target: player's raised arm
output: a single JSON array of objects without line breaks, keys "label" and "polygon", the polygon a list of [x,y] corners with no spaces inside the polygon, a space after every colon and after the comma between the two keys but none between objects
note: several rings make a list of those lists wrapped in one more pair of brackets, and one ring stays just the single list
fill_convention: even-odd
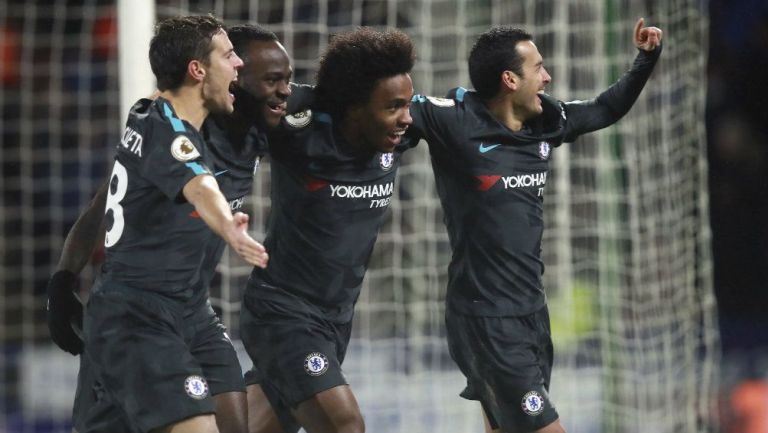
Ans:
[{"label": "player's raised arm", "polygon": [[639,96],[651,74],[662,50],[661,42],[662,36],[662,31],[655,27],[643,27],[644,19],[640,18],[635,24],[633,38],[634,44],[639,51],[631,68],[616,82],[594,99],[583,101],[575,101],[566,103],[566,113],[569,120],[565,137],[565,141],[572,141],[579,135],[607,127],[616,122],[628,112]]},{"label": "player's raised arm", "polygon": [[227,202],[221,193],[214,177],[209,175],[198,175],[190,180],[184,187],[183,194],[187,201],[193,205],[200,216],[215,233],[220,236],[245,260],[250,264],[264,268],[267,264],[268,258],[267,252],[262,245],[249,236],[247,232],[248,216],[240,212],[233,215]]}]

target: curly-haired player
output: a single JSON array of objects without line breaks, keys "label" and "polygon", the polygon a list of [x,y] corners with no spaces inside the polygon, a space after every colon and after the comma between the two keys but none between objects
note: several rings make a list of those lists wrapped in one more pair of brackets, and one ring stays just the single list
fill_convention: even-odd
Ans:
[{"label": "curly-haired player", "polygon": [[414,62],[413,44],[402,31],[381,32],[363,28],[333,38],[321,61],[315,90],[303,86],[293,90],[289,104],[307,104],[311,109],[286,116],[278,130],[269,136],[272,184],[272,208],[264,245],[271,252],[268,269],[254,268],[245,295],[241,319],[241,338],[255,366],[247,375],[250,432],[296,432],[301,425],[307,432],[364,432],[364,423],[356,400],[341,370],[351,331],[353,310],[378,232],[385,219],[401,154],[412,145],[403,136],[411,121],[409,110],[413,89],[409,74]]}]

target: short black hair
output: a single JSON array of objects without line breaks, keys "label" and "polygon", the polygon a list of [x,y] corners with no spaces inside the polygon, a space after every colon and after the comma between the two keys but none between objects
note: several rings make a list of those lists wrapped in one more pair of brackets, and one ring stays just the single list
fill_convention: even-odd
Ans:
[{"label": "short black hair", "polygon": [[193,60],[199,60],[208,65],[209,55],[213,49],[212,38],[224,28],[223,23],[211,15],[203,16],[188,16],[168,18],[158,23],[155,27],[155,34],[150,43],[149,56],[150,64],[157,81],[157,88],[162,91],[177,89],[184,82],[189,62]]},{"label": "short black hair", "polygon": [[472,84],[478,95],[483,99],[489,99],[495,96],[499,91],[500,77],[504,71],[509,70],[522,77],[523,75],[522,64],[524,60],[515,48],[519,42],[532,40],[532,36],[524,30],[507,26],[499,26],[491,29],[480,35],[470,52],[468,63],[470,77]]},{"label": "short black hair", "polygon": [[251,24],[243,24],[234,26],[228,28],[227,31],[229,38],[233,45],[235,53],[245,61],[244,55],[248,46],[251,42],[265,42],[278,41],[279,39],[275,33],[257,25]]},{"label": "short black hair", "polygon": [[409,36],[398,30],[377,31],[366,27],[362,27],[350,32],[336,35],[331,41],[320,61],[316,84],[316,109],[328,112],[333,116],[343,116],[350,106],[367,103],[378,80],[410,72],[415,62],[415,54],[413,44]]}]

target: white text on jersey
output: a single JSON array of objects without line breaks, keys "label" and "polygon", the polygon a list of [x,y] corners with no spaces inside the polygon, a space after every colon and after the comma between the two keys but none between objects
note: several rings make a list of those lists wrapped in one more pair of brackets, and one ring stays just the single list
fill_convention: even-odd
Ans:
[{"label": "white text on jersey", "polygon": [[540,187],[545,185],[546,183],[547,172],[540,172],[540,173],[511,176],[503,176],[502,179],[505,189],[509,189],[525,187]]},{"label": "white text on jersey", "polygon": [[140,157],[142,156],[141,150],[142,150],[143,137],[137,132],[129,127],[127,127],[121,140],[121,145],[126,149]]}]

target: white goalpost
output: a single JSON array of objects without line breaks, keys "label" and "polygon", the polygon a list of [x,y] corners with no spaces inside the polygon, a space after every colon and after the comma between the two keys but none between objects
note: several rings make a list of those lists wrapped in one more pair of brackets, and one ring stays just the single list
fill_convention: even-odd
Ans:
[{"label": "white goalpost", "polygon": [[[19,86],[0,91],[0,103],[17,109],[20,116],[3,116],[4,142],[0,149],[4,170],[0,221],[9,233],[0,240],[5,288],[1,290],[0,359],[0,431],[43,432],[65,430],[73,395],[76,359],[51,346],[42,313],[45,280],[58,257],[65,232],[104,176],[130,104],[155,89],[146,55],[154,21],[170,16],[210,12],[231,24],[254,22],[276,32],[292,57],[297,82],[313,83],[318,58],[331,35],[363,25],[400,28],[414,39],[418,59],[412,75],[416,92],[441,96],[455,86],[470,87],[465,58],[478,35],[494,25],[512,25],[530,30],[553,79],[547,91],[563,101],[594,97],[629,67],[636,53],[631,41],[633,25],[639,16],[664,30],[664,51],[652,77],[632,110],[616,125],[555,149],[545,198],[544,281],[550,307],[555,353],[551,395],[569,433],[717,432],[713,409],[718,391],[719,342],[713,290],[707,196],[704,115],[708,19],[705,6],[698,0],[527,0],[514,2],[499,0],[88,0],[78,3],[54,0],[51,9],[20,0],[10,0],[0,11],[20,24],[21,49]],[[425,144],[406,153],[391,206],[391,216],[379,237],[356,311],[355,328],[343,369],[360,403],[368,431],[387,433],[426,432],[463,433],[483,431],[479,404],[458,397],[465,381],[449,357],[445,340],[444,305],[450,250]],[[236,341],[243,288],[251,269],[227,252],[214,283],[213,302]],[[269,205],[269,160],[261,164],[250,202],[252,233],[261,238]],[[97,57],[94,33],[104,15],[117,18],[118,36],[111,56]],[[46,71],[47,89],[39,86],[41,52],[51,55]],[[48,235],[40,237],[41,215],[46,215]],[[244,369],[252,364],[241,350]]]}]

